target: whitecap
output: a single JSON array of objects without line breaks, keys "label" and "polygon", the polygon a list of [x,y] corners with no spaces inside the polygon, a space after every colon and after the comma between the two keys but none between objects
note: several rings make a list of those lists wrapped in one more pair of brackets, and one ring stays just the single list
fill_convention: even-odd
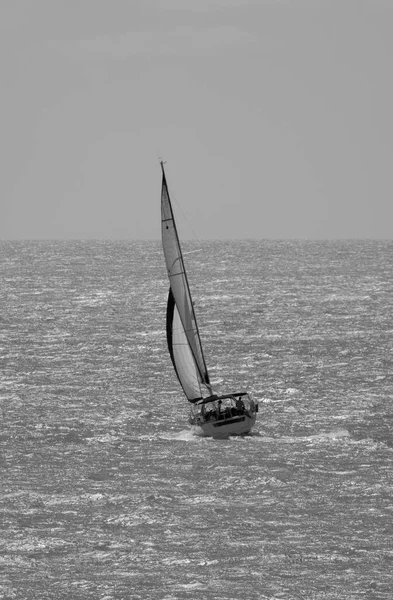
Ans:
[{"label": "whitecap", "polygon": [[176,587],[180,587],[180,588],[193,590],[194,589],[206,589],[206,585],[199,582],[192,582],[194,583],[184,584],[180,584]]},{"label": "whitecap", "polygon": [[298,391],[296,388],[287,388],[284,393],[290,395],[298,393],[299,389]]},{"label": "whitecap", "polygon": [[337,428],[327,433],[326,436],[333,439],[346,437],[350,437],[350,433],[344,428]]}]

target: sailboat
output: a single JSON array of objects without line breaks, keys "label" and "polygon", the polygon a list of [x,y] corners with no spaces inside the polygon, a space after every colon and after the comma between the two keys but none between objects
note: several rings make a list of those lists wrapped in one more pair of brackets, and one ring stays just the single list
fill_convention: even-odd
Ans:
[{"label": "sailboat", "polygon": [[207,368],[188,280],[170,198],[163,161],[160,161],[162,172],[161,205],[162,231],[162,243],[170,286],[167,303],[166,326],[168,348],[175,372],[185,395],[191,406],[189,422],[193,434],[204,437],[223,438],[234,435],[243,435],[249,433],[255,423],[259,405],[248,392],[244,391],[218,395],[213,389]]}]

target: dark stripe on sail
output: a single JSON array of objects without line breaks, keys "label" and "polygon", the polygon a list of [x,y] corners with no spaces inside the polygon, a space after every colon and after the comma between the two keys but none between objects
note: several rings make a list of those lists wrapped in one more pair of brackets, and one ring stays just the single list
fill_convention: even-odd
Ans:
[{"label": "dark stripe on sail", "polygon": [[172,341],[173,337],[172,332],[172,327],[174,314],[175,302],[171,289],[169,289],[168,299],[167,303],[166,324],[167,342],[168,348],[172,363],[174,367],[177,376],[180,382],[180,379],[176,367],[173,351],[173,345]]}]

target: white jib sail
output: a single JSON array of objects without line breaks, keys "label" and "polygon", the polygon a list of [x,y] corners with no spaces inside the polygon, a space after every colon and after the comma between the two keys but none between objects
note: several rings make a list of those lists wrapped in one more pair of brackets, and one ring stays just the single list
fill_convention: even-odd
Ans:
[{"label": "white jib sail", "polygon": [[186,337],[182,323],[171,291],[169,294],[167,312],[167,330],[168,346],[171,358],[177,375],[185,394],[190,402],[202,397],[200,379],[196,365]]},{"label": "white jib sail", "polygon": [[[209,378],[204,358],[194,312],[193,305],[190,293],[177,232],[166,182],[165,175],[163,169],[163,176],[161,202],[162,222],[162,240],[164,253],[170,285],[177,311],[179,319],[182,325],[184,335],[188,343],[189,349],[192,356],[201,382],[209,386]],[[182,375],[178,372],[179,380]]]}]

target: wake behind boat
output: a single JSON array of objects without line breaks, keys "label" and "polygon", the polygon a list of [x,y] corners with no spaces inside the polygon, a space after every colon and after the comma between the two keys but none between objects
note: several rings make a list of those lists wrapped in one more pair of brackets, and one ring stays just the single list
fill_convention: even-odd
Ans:
[{"label": "wake behind boat", "polygon": [[249,432],[255,423],[258,405],[249,393],[243,391],[229,394],[218,394],[213,391],[206,364],[192,299],[167,184],[163,161],[161,161],[162,175],[161,206],[162,228],[162,243],[170,286],[167,305],[166,325],[168,349],[177,376],[187,399],[192,404],[189,422],[193,433],[200,436],[219,438],[224,438],[230,435],[243,435]]}]

